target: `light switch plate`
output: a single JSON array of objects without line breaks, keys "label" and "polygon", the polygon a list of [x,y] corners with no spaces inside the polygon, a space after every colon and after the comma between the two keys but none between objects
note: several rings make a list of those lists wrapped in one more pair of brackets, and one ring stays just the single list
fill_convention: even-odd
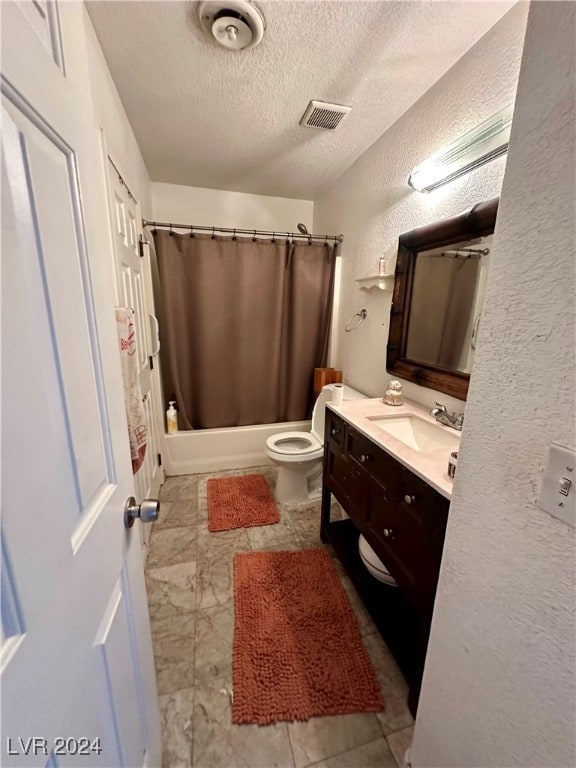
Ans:
[{"label": "light switch plate", "polygon": [[549,450],[548,458],[537,503],[539,507],[555,517],[576,528],[576,452],[556,443],[551,443]]}]

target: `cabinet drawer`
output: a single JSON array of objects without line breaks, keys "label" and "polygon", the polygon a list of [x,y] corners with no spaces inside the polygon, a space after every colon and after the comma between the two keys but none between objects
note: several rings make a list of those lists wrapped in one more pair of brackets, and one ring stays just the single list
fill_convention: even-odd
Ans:
[{"label": "cabinet drawer", "polygon": [[353,428],[348,427],[346,438],[346,443],[345,448],[349,456],[365,469],[368,469],[369,465],[374,461],[374,456],[378,449],[374,444]]},{"label": "cabinet drawer", "polygon": [[345,426],[345,422],[338,416],[328,409],[326,409],[325,422],[325,444],[341,450],[344,444]]},{"label": "cabinet drawer", "polygon": [[400,465],[385,452],[364,436],[351,428],[348,429],[345,448],[347,452],[357,463],[365,471],[384,488],[389,496],[395,495],[395,488],[397,484],[398,471]]},{"label": "cabinet drawer", "polygon": [[409,519],[413,521],[416,526],[429,525],[432,518],[432,512],[437,494],[431,487],[403,466],[399,465],[399,470],[397,477],[397,502],[399,510]]}]

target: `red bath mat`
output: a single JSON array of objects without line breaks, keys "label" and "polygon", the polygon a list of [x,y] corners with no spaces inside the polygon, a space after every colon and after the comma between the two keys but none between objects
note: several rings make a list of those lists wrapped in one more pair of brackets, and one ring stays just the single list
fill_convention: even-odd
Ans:
[{"label": "red bath mat", "polygon": [[261,526],[278,523],[280,518],[274,498],[263,475],[259,474],[209,479],[207,485],[208,507],[208,523],[209,531],[214,532],[243,527]]},{"label": "red bath mat", "polygon": [[380,687],[363,643],[352,608],[327,552],[321,549],[291,552],[255,552],[236,554],[234,560],[234,594],[235,622],[233,652],[233,694],[232,719],[234,723],[264,725],[279,721],[305,720],[317,716],[379,711],[384,708]]}]

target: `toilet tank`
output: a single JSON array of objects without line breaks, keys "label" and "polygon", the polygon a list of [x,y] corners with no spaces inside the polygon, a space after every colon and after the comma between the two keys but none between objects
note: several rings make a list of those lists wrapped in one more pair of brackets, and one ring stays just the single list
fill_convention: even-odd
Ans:
[{"label": "toilet tank", "polygon": [[[311,432],[322,444],[324,441],[325,411],[326,404],[331,401],[334,384],[328,384],[323,387],[315,403],[313,411]],[[343,400],[365,399],[367,396],[344,383],[343,392]]]}]

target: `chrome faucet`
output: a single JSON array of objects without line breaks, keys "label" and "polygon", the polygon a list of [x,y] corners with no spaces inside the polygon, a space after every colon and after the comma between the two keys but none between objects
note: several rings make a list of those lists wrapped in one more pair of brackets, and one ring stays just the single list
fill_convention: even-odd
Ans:
[{"label": "chrome faucet", "polygon": [[462,430],[464,418],[464,413],[460,413],[457,417],[455,413],[449,414],[445,406],[435,401],[435,407],[430,411],[430,415],[434,417],[437,422],[441,424],[452,428],[458,431]]}]

